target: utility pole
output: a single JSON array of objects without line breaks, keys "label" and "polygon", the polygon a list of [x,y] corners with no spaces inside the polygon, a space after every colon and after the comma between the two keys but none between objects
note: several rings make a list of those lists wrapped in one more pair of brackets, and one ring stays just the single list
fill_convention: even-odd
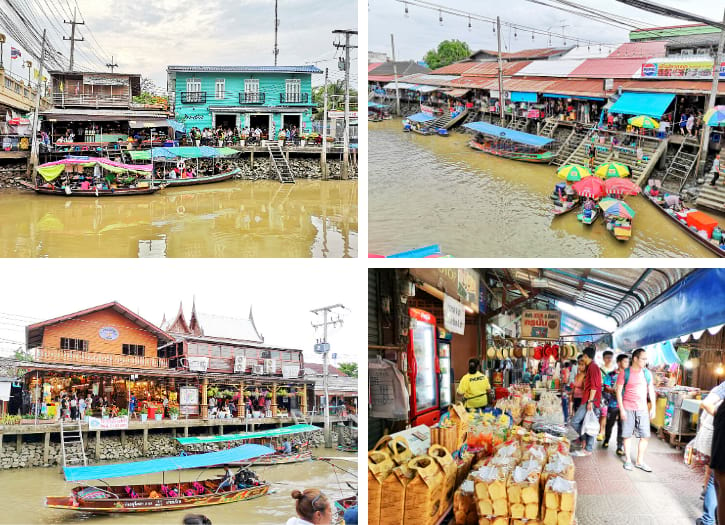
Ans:
[{"label": "utility pole", "polygon": [[[357,46],[350,46],[350,36],[359,34],[354,30],[334,30],[333,34],[345,34],[345,99],[344,122],[344,141],[343,160],[341,177],[344,181],[349,178],[349,143],[350,139],[349,132],[349,105],[350,91],[349,87],[350,73],[350,48],[357,49]],[[335,44],[336,49],[344,46],[340,44]]]},{"label": "utility pole", "polygon": [[327,151],[327,135],[328,113],[328,67],[325,70],[325,79],[323,99],[324,100],[323,123],[323,132],[321,164],[322,176],[323,180],[328,180]]},{"label": "utility pole", "polygon": [[321,342],[323,346],[323,386],[325,395],[324,414],[324,435],[326,448],[332,448],[331,429],[330,423],[329,404],[328,366],[329,364],[329,347],[327,337],[329,324],[335,326],[338,324],[342,325],[343,321],[339,316],[331,321],[327,318],[337,309],[345,309],[344,305],[340,304],[333,305],[311,310],[315,315],[323,314],[323,322],[319,324],[312,324],[314,328],[323,327],[323,338]]},{"label": "utility pole", "polygon": [[279,26],[278,11],[278,0],[275,0],[275,29],[274,27],[275,32],[274,55],[274,65],[277,67],[279,50],[278,45],[278,30]]},{"label": "utility pole", "polygon": [[84,38],[77,39],[75,38],[76,28],[77,25],[85,25],[85,22],[76,22],[76,14],[77,8],[74,8],[74,15],[72,21],[68,21],[64,20],[63,23],[68,24],[72,26],[71,34],[70,38],[64,36],[63,40],[70,40],[70,64],[69,71],[73,71],[74,65],[74,56],[75,42],[79,42],[84,41]]},{"label": "utility pole", "polygon": [[396,97],[396,115],[399,116],[400,114],[400,101],[398,85],[398,80],[396,60],[395,53],[394,40],[394,36],[395,35],[391,34],[391,44],[393,65],[394,77]]},{"label": "utility pole", "polygon": [[500,17],[497,16],[497,34],[498,56],[498,75],[499,95],[500,117],[500,125],[505,126],[504,118],[505,119],[504,111],[505,99],[505,94],[503,90],[503,71],[501,49],[501,28]]},{"label": "utility pole", "polygon": [[[714,107],[718,89],[720,70],[720,65],[723,60],[723,49],[725,45],[725,30],[721,29],[719,42],[717,52],[714,58],[712,83],[711,90],[707,105],[705,109],[705,113]],[[707,156],[711,127],[704,123],[701,137],[700,154],[700,163],[696,172],[697,174],[705,175]],[[725,24],[725,10],[723,16],[723,24]]]},{"label": "utility pole", "polygon": [[106,64],[106,67],[110,68],[112,74],[114,73],[114,69],[118,67],[119,67],[117,63],[115,63],[113,55],[112,58],[111,62]]},{"label": "utility pole", "polygon": [[[39,81],[36,90],[35,110],[34,112],[31,130],[31,136],[32,140],[31,147],[31,153],[27,167],[27,176],[30,178],[33,172],[33,168],[39,164],[38,159],[38,131],[39,109],[41,96],[40,83]],[[41,79],[43,71],[45,54],[46,30],[44,30],[43,35],[41,49],[39,69],[38,70],[39,79]],[[35,184],[35,177],[31,177],[30,181]]]}]

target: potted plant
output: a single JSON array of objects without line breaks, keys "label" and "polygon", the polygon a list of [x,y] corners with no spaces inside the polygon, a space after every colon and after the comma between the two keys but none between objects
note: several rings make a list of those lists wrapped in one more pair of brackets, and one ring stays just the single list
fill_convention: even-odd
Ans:
[{"label": "potted plant", "polygon": [[305,134],[301,134],[300,137],[300,146],[305,148],[307,140],[308,136]]},{"label": "potted plant", "polygon": [[284,143],[286,138],[286,134],[284,131],[280,131],[278,135],[278,143],[280,147],[280,148],[284,146]]},{"label": "potted plant", "polygon": [[163,410],[162,410],[155,413],[155,420],[158,421],[162,421],[163,417]]},{"label": "potted plant", "polygon": [[179,408],[176,406],[169,406],[168,410],[169,414],[171,420],[177,420],[178,418],[179,412]]},{"label": "potted plant", "polygon": [[118,415],[121,416],[128,416],[128,409],[120,409]]},{"label": "potted plant", "polygon": [[146,422],[148,417],[148,409],[146,405],[144,405],[141,409],[140,413],[142,422]]}]

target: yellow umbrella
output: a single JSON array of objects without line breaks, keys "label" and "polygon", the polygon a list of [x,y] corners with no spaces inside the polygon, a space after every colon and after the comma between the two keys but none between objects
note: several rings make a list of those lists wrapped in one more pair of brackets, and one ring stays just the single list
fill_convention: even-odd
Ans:
[{"label": "yellow umbrella", "polygon": [[628,119],[628,123],[633,126],[636,127],[648,129],[656,129],[660,126],[658,122],[652,118],[644,115],[640,115]]},{"label": "yellow umbrella", "polygon": [[603,179],[618,177],[624,178],[629,176],[630,172],[629,168],[625,165],[620,163],[614,162],[610,162],[599,165],[595,171],[595,175]]},{"label": "yellow umbrella", "polygon": [[576,182],[588,176],[593,176],[589,168],[579,165],[571,164],[569,165],[565,165],[558,169],[557,174],[558,178],[564,179],[571,182]]}]

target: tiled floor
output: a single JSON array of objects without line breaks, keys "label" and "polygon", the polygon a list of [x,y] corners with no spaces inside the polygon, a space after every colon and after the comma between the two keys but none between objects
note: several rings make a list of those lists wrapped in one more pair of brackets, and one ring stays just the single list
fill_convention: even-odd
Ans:
[{"label": "tiled floor", "polygon": [[702,502],[699,498],[702,489],[703,469],[686,466],[682,461],[683,453],[653,436],[645,457],[653,472],[649,474],[638,469],[627,471],[623,469],[623,461],[615,454],[616,446],[604,451],[597,442],[593,455],[587,458],[575,458],[578,499],[576,516],[578,525],[693,525],[702,512]]}]

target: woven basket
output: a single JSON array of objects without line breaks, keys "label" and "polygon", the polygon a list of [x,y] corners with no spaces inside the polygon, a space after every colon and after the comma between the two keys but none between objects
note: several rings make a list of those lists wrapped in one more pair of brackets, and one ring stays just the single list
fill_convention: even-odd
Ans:
[{"label": "woven basket", "polygon": [[440,502],[444,479],[439,467],[432,457],[424,455],[415,457],[408,463],[408,467],[416,472],[413,478],[409,483],[406,492],[404,525],[432,525],[436,522],[440,514]]},{"label": "woven basket", "polygon": [[457,467],[455,462],[452,457],[451,453],[444,447],[440,445],[433,445],[429,448],[428,453],[435,461],[444,477],[443,482],[443,488],[441,492],[439,518],[452,505],[454,492],[456,487]]},{"label": "woven basket", "polygon": [[404,437],[397,437],[390,440],[387,444],[390,456],[396,465],[405,465],[413,458],[413,454],[407,441]]},{"label": "woven basket", "polygon": [[370,451],[368,454],[368,506],[369,524],[379,525],[381,506],[381,500],[382,484],[389,475],[394,467],[394,463],[386,453],[379,451]]},{"label": "woven basket", "polygon": [[416,474],[404,464],[393,469],[392,474],[385,479],[382,486],[381,505],[382,510],[379,523],[381,525],[402,525],[404,520],[406,495],[407,486],[414,476]]}]

